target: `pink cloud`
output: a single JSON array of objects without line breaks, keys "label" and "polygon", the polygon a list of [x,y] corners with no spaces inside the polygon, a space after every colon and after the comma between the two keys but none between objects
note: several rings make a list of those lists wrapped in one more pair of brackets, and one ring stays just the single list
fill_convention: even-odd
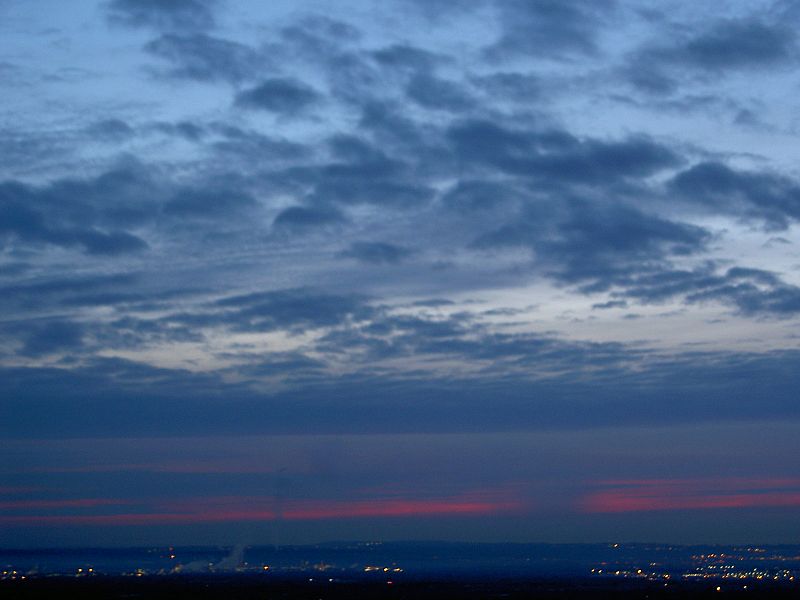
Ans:
[{"label": "pink cloud", "polygon": [[285,501],[279,512],[274,508],[274,498],[242,497],[230,496],[194,499],[161,503],[153,503],[142,507],[142,511],[112,514],[76,515],[0,515],[0,525],[33,526],[87,526],[186,524],[241,521],[308,520],[376,518],[382,517],[472,516],[513,512],[522,508],[522,503],[512,498],[505,498],[493,493],[468,493],[450,497],[418,499],[408,498],[382,498],[352,501],[340,500],[305,500]]},{"label": "pink cloud", "polygon": [[590,493],[579,501],[579,510],[588,513],[621,513],[630,512],[765,507],[800,507],[800,479],[784,478],[710,478],[706,479],[673,479],[611,480],[598,482],[599,490]]}]

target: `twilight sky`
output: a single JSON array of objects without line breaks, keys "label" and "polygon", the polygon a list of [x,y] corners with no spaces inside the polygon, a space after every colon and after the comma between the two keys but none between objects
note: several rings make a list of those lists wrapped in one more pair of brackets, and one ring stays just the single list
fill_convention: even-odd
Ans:
[{"label": "twilight sky", "polygon": [[0,1],[0,546],[310,542],[333,539],[423,539],[541,541],[789,542],[800,537],[800,174],[799,170],[800,10],[792,0],[715,2],[607,0],[74,0]]}]

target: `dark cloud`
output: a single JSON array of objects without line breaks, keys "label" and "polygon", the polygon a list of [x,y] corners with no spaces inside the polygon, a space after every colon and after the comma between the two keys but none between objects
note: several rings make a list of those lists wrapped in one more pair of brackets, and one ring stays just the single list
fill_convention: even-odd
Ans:
[{"label": "dark cloud", "polygon": [[321,15],[310,15],[297,20],[290,25],[281,28],[280,33],[281,44],[274,47],[275,51],[302,57],[313,62],[324,61],[339,55],[343,46],[359,41],[362,37],[361,32],[348,22]]},{"label": "dark cloud", "polygon": [[146,51],[171,63],[173,67],[166,73],[172,77],[206,81],[228,81],[234,83],[249,79],[256,79],[262,74],[270,69],[270,61],[266,55],[244,44],[214,37],[201,33],[183,34],[167,33],[145,44]]},{"label": "dark cloud", "polygon": [[92,224],[122,228],[141,224],[150,219],[156,205],[152,197],[157,196],[158,188],[151,171],[143,164],[132,161],[110,169],[92,177],[58,179],[45,186],[38,187],[6,181],[0,192],[5,200],[25,200],[27,209],[43,211],[45,219],[57,219],[73,225],[85,225]]},{"label": "dark cloud", "polygon": [[445,57],[417,47],[404,44],[395,44],[372,52],[372,57],[378,65],[386,69],[404,70],[414,73],[430,73],[439,65],[445,61]]},{"label": "dark cloud", "polygon": [[35,186],[13,181],[0,182],[0,238],[22,245],[39,245],[46,244],[68,248],[77,247],[90,255],[116,255],[145,250],[149,244],[137,233],[130,231],[151,222],[158,213],[158,186],[150,172],[140,163],[130,162],[93,177],[82,179],[59,179],[43,186]]},{"label": "dark cloud", "polygon": [[189,121],[180,121],[176,123],[160,122],[153,124],[153,128],[167,135],[177,136],[192,142],[196,142],[202,139],[207,133],[204,127],[196,123]]},{"label": "dark cloud", "polygon": [[410,250],[404,247],[384,242],[353,242],[347,250],[341,253],[340,255],[347,258],[353,258],[364,263],[371,264],[397,264],[406,258],[411,254]]},{"label": "dark cloud", "polygon": [[520,246],[532,249],[537,262],[554,277],[568,283],[581,283],[586,291],[598,291],[609,288],[621,274],[639,271],[646,272],[664,265],[670,256],[696,253],[704,249],[710,238],[709,232],[699,227],[667,220],[629,207],[616,205],[604,206],[582,201],[573,201],[569,205],[573,208],[562,217],[533,210],[514,222],[477,239],[474,245],[478,248],[491,248]]},{"label": "dark cloud", "polygon": [[92,125],[87,129],[87,133],[94,138],[105,139],[114,142],[119,142],[131,138],[135,133],[134,129],[127,123],[120,119],[107,119],[98,122]]},{"label": "dark cloud", "polygon": [[[304,289],[289,289],[240,295],[224,298],[215,303],[215,311],[209,314],[211,322],[221,323],[230,326],[237,331],[267,331],[280,329],[301,331],[305,329],[334,326],[351,319],[363,319],[370,315],[373,311],[364,297],[356,294],[346,295],[332,294]],[[191,316],[185,320],[191,321]]]},{"label": "dark cloud", "polygon": [[[712,74],[717,76],[734,71],[771,68],[784,64],[797,55],[796,36],[792,28],[782,23],[771,23],[752,17],[747,18],[719,20],[712,23],[705,29],[683,37],[670,34],[670,40],[662,44],[652,43],[635,52],[625,70],[627,79],[640,90],[654,94],[673,93],[688,74]],[[691,24],[684,26],[691,29]]]},{"label": "dark cloud", "polygon": [[623,300],[611,300],[606,302],[593,304],[591,309],[605,309],[624,308],[628,308],[628,303]]},{"label": "dark cloud", "polygon": [[[34,278],[28,282],[10,283],[0,286],[0,304],[8,323],[20,323],[7,331],[23,344],[32,327],[39,327],[45,318],[37,315],[65,314],[61,321],[67,321],[66,315],[80,322],[81,331],[94,342],[90,349],[95,350],[99,347],[130,349],[147,345],[203,340],[200,330],[189,330],[175,323],[147,315],[168,314],[175,310],[175,303],[205,296],[209,293],[208,288],[169,280],[160,283],[156,278],[139,274],[110,275],[77,276],[69,279],[54,276]],[[101,317],[97,308],[103,308]]]},{"label": "dark cloud", "polygon": [[490,0],[396,0],[404,7],[412,7],[426,17],[435,21],[447,21],[454,16],[459,14],[471,12],[482,8],[490,4]]},{"label": "dark cloud", "polygon": [[290,78],[272,78],[264,81],[255,87],[239,92],[236,96],[235,102],[237,106],[252,109],[264,110],[285,115],[293,115],[303,112],[321,100],[321,95],[312,87],[296,79]]},{"label": "dark cloud", "polygon": [[502,205],[510,203],[523,197],[523,192],[507,182],[498,182],[478,180],[461,180],[442,196],[442,203],[450,209],[458,212],[491,211],[497,211]]},{"label": "dark cloud", "polygon": [[[93,177],[58,179],[42,186],[34,186],[14,181],[0,182],[0,241],[10,248],[33,248],[47,245],[79,249],[90,255],[121,255],[149,249],[148,236],[160,237],[168,232],[182,231],[186,234],[225,234],[232,229],[251,228],[257,223],[253,218],[261,206],[252,193],[254,189],[264,190],[263,186],[254,185],[244,174],[210,169],[204,178],[192,178],[189,183],[180,185],[169,174],[169,170],[131,161]],[[249,149],[262,152],[252,160],[263,161],[282,154],[283,159],[292,160],[306,153],[303,146],[232,128],[219,132],[216,127],[205,130],[216,134],[206,145],[207,151],[226,169],[221,157],[243,154]],[[189,219],[194,221],[205,220],[208,225],[188,231]]]},{"label": "dark cloud", "polygon": [[66,351],[76,351],[83,343],[84,330],[82,326],[74,322],[58,320],[44,322],[25,324],[23,336],[24,344],[20,351],[25,356],[39,356]]},{"label": "dark cloud", "polygon": [[213,11],[216,0],[111,0],[107,5],[108,17],[111,22],[133,27],[150,27],[162,30],[198,30],[212,28],[215,23]]},{"label": "dark cloud", "polygon": [[435,194],[433,189],[425,184],[413,164],[387,155],[376,147],[355,136],[335,136],[329,140],[330,153],[334,160],[320,165],[290,168],[281,174],[280,179],[283,184],[306,190],[306,201],[316,206],[373,204],[400,209],[419,206],[431,200]]},{"label": "dark cloud", "polygon": [[314,153],[308,146],[285,139],[270,136],[253,129],[243,129],[233,125],[221,123],[215,123],[209,129],[220,137],[211,143],[214,152],[225,155],[230,159],[235,159],[239,164],[244,165],[249,163],[258,164],[267,163],[271,165],[286,161],[294,161],[308,157]]},{"label": "dark cloud", "polygon": [[616,8],[616,0],[603,0],[587,3],[576,0],[536,0],[532,2],[525,0],[511,0],[496,3],[504,30],[499,40],[487,48],[486,52],[489,57],[497,60],[520,55],[561,58],[572,54],[593,55],[599,52],[597,38],[608,17]]},{"label": "dark cloud", "polygon": [[[733,267],[719,274],[713,264],[691,270],[664,269],[648,272],[618,274],[610,285],[616,287],[615,296],[642,303],[662,303],[677,299],[687,304],[718,303],[733,307],[737,314],[749,317],[772,318],[787,318],[800,314],[800,288],[785,282],[777,274],[759,269],[740,267]],[[602,307],[618,302],[613,300]]]},{"label": "dark cloud", "polygon": [[685,45],[665,54],[672,60],[710,70],[716,70],[773,65],[789,58],[794,50],[795,35],[792,29],[784,25],[772,25],[753,19],[719,21],[709,29],[686,41]]},{"label": "dark cloud", "polygon": [[[301,353],[271,353],[265,360],[263,357],[250,363],[246,363],[233,369],[235,373],[255,378],[274,377],[283,377],[317,372],[321,372],[327,366],[323,362],[309,357]],[[233,355],[237,361],[241,361],[241,355]]]},{"label": "dark cloud", "polygon": [[687,302],[694,303],[709,301],[715,301],[732,304],[738,309],[739,313],[748,316],[765,316],[783,318],[793,317],[800,313],[800,288],[789,285],[772,286],[767,289],[763,289],[753,283],[736,278],[735,283],[707,290],[695,292],[686,297]]},{"label": "dark cloud", "polygon": [[[695,352],[676,357],[657,355],[643,358],[634,348],[597,346],[571,347],[556,341],[506,341],[500,351],[510,358],[527,349],[526,365],[535,365],[537,353],[544,357],[543,367],[554,369],[545,377],[496,377],[485,371],[478,377],[394,377],[388,374],[330,377],[320,381],[312,379],[290,391],[256,392],[248,386],[223,381],[224,372],[200,373],[163,368],[117,359],[96,359],[76,368],[3,368],[0,377],[0,392],[7,416],[0,424],[5,439],[63,437],[151,436],[266,433],[395,432],[447,432],[535,430],[644,425],[661,427],[672,424],[769,419],[798,419],[795,390],[798,384],[796,350],[765,353]],[[587,367],[578,371],[568,366],[575,360]],[[298,357],[293,361],[279,354],[275,361],[306,362]],[[297,367],[314,369],[312,363]]]},{"label": "dark cloud", "polygon": [[44,169],[49,169],[61,163],[66,155],[74,149],[64,135],[53,131],[40,131],[34,132],[27,130],[21,131],[15,128],[4,128],[0,130],[0,153],[3,157],[0,173],[5,177],[23,177],[40,172]]},{"label": "dark cloud", "polygon": [[273,222],[273,226],[280,229],[299,230],[305,230],[318,227],[339,224],[346,222],[344,215],[339,211],[333,208],[325,207],[311,207],[294,206],[283,210],[276,216]]},{"label": "dark cloud", "polygon": [[190,188],[179,191],[166,202],[163,209],[165,214],[177,217],[216,220],[236,218],[253,210],[258,203],[249,195],[237,190],[206,188],[208,189]]},{"label": "dark cloud", "polygon": [[758,219],[771,229],[786,229],[790,223],[800,218],[800,185],[785,176],[769,173],[750,172],[735,170],[719,162],[703,162],[677,174],[670,182],[671,191],[688,201],[707,208],[714,212],[738,216],[747,220]]},{"label": "dark cloud", "polygon": [[[164,319],[149,319],[125,316],[106,323],[95,323],[91,331],[95,343],[104,347],[130,351],[141,350],[145,348],[156,348],[165,344],[188,343],[203,343],[206,339],[205,332],[199,328],[187,326],[182,326]],[[97,299],[105,305],[123,302],[137,310],[144,304],[143,299],[121,298],[123,299],[112,298],[110,303],[108,299],[102,297]],[[165,295],[166,298],[177,296],[179,294]],[[92,301],[91,297],[87,299],[82,298],[85,302]],[[150,297],[148,301],[153,302],[156,298]]]},{"label": "dark cloud", "polygon": [[540,98],[547,86],[543,78],[533,74],[512,72],[496,72],[491,74],[472,78],[472,82],[487,93],[493,95],[499,102],[512,102],[529,103]]},{"label": "dark cloud", "polygon": [[419,105],[425,108],[458,112],[466,110],[474,106],[474,101],[467,91],[457,83],[426,74],[419,74],[411,79],[406,89],[408,97]]},{"label": "dark cloud", "polygon": [[386,101],[369,101],[361,104],[361,118],[358,126],[363,130],[370,132],[387,147],[399,147],[407,151],[417,152],[429,142],[422,124],[415,121],[408,116],[400,105]]},{"label": "dark cloud", "polygon": [[582,184],[608,182],[623,178],[642,178],[678,164],[681,160],[674,151],[647,138],[635,137],[620,141],[605,141],[593,139],[579,140],[566,131],[553,129],[539,131],[523,129],[515,130],[487,120],[466,120],[453,125],[448,132],[455,153],[463,161],[482,163],[499,169],[510,174],[541,178],[545,181]]},{"label": "dark cloud", "polygon": [[84,276],[61,277],[51,276],[40,280],[18,281],[0,287],[0,305],[9,308],[35,307],[52,305],[57,307],[63,303],[71,303],[74,299],[86,294],[116,294],[124,291],[130,293],[139,281],[139,276],[127,273]]},{"label": "dark cloud", "polygon": [[0,264],[0,277],[15,277],[24,274],[31,269],[31,265],[23,262],[13,262],[13,263]]},{"label": "dark cloud", "polygon": [[145,241],[137,236],[126,232],[104,232],[89,230],[89,231],[48,233],[44,241],[58,245],[70,246],[74,244],[79,244],[83,246],[88,254],[97,255],[117,255],[146,250],[149,246]]},{"label": "dark cloud", "polygon": [[101,231],[94,228],[77,225],[50,223],[44,212],[28,207],[28,200],[37,198],[37,193],[18,185],[6,183],[0,187],[0,196],[4,202],[0,206],[0,236],[4,237],[7,244],[17,242],[25,244],[48,244],[64,247],[82,247],[86,253],[97,255],[115,255],[144,250],[148,247],[147,243],[136,235],[123,231]]}]

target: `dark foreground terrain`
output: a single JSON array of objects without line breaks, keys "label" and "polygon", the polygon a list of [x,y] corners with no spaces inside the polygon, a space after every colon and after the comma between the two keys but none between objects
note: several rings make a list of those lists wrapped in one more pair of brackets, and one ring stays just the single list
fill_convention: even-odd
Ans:
[{"label": "dark foreground terrain", "polygon": [[220,599],[239,600],[300,599],[351,600],[380,598],[406,600],[549,599],[609,599],[636,600],[726,598],[790,600],[800,598],[800,587],[788,584],[723,584],[719,586],[705,582],[672,582],[666,585],[660,582],[588,579],[549,579],[462,581],[428,581],[378,582],[293,579],[272,580],[246,575],[168,576],[75,578],[71,577],[46,577],[0,582],[0,598],[19,599],[53,599],[80,598],[85,600],[104,599]]}]

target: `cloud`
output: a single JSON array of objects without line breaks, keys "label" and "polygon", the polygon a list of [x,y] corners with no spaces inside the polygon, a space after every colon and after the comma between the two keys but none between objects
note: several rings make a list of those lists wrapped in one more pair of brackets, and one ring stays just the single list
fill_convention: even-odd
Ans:
[{"label": "cloud", "polygon": [[274,78],[265,80],[255,87],[241,91],[236,95],[235,104],[240,107],[267,111],[285,115],[295,115],[304,111],[321,101],[321,94],[310,86],[294,78]]},{"label": "cloud", "polygon": [[456,15],[473,11],[478,10],[490,4],[490,0],[397,0],[403,8],[410,6],[417,10],[427,18],[436,21],[446,21]]},{"label": "cloud", "polygon": [[447,208],[459,212],[490,211],[497,211],[502,205],[510,203],[521,198],[523,194],[520,190],[506,182],[501,183],[492,181],[476,180],[460,180],[457,184],[447,191],[442,197],[442,202]]},{"label": "cloud", "polygon": [[207,133],[204,127],[198,124],[187,120],[183,120],[176,123],[164,122],[157,122],[152,125],[153,128],[167,135],[178,136],[189,141],[196,142],[202,139]]},{"label": "cloud", "polygon": [[106,6],[109,21],[115,24],[120,24],[130,27],[148,27],[160,30],[202,30],[212,28],[215,24],[215,20],[213,10],[216,0],[111,0]]},{"label": "cloud", "polygon": [[664,268],[669,257],[698,253],[704,249],[710,238],[708,231],[696,226],[667,220],[655,215],[644,213],[634,208],[618,205],[603,206],[580,200],[575,200],[565,204],[571,209],[562,215],[550,213],[550,207],[530,209],[514,222],[481,236],[474,241],[474,248],[485,249],[520,246],[530,248],[545,271],[560,280],[571,283],[581,283],[586,291],[598,291],[609,288],[619,276],[628,276],[633,272],[648,272],[655,268]]},{"label": "cloud", "polygon": [[391,69],[416,73],[430,73],[439,65],[445,62],[445,58],[438,54],[407,44],[394,44],[372,52],[371,55],[374,61],[384,69]]},{"label": "cloud", "polygon": [[387,155],[380,149],[355,136],[334,136],[327,141],[332,160],[318,165],[299,166],[288,169],[276,176],[281,185],[290,185],[295,189],[306,190],[305,201],[312,206],[329,207],[333,205],[347,206],[370,205],[390,207],[400,210],[423,205],[434,198],[435,193],[408,162]]},{"label": "cloud", "polygon": [[452,125],[447,132],[453,151],[460,160],[494,167],[509,174],[539,178],[545,181],[584,184],[597,182],[606,183],[625,178],[643,178],[677,165],[681,160],[674,151],[647,138],[633,137],[619,141],[608,141],[593,139],[580,140],[564,130],[550,129],[540,130],[512,129],[488,120],[463,120]]},{"label": "cloud", "polygon": [[254,198],[238,190],[232,190],[223,188],[216,190],[212,188],[203,189],[195,188],[190,188],[179,191],[166,202],[163,209],[165,214],[177,217],[213,220],[230,219],[247,213],[253,210],[257,204]]},{"label": "cloud", "polygon": [[412,253],[409,249],[397,245],[381,242],[353,242],[348,249],[340,254],[342,257],[353,258],[364,263],[377,265],[384,264],[394,265],[399,263]]},{"label": "cloud", "polygon": [[772,25],[751,18],[745,19],[719,21],[706,30],[687,40],[683,45],[663,52],[665,58],[682,64],[714,71],[741,68],[751,68],[780,63],[790,58],[794,49],[795,36],[792,29],[783,25]]},{"label": "cloud", "polygon": [[102,231],[93,227],[81,226],[77,224],[48,222],[54,220],[41,211],[31,207],[38,200],[45,200],[40,204],[50,204],[49,192],[41,193],[17,184],[7,183],[0,185],[0,197],[4,201],[0,208],[0,239],[5,238],[6,244],[21,242],[25,244],[48,244],[67,248],[79,246],[88,254],[111,256],[144,250],[148,248],[148,244],[141,238],[125,231]]},{"label": "cloud", "polygon": [[[487,377],[520,377],[534,380],[546,379],[568,372],[577,379],[583,374],[600,367],[623,369],[628,360],[637,361],[641,356],[619,344],[570,342],[551,336],[533,333],[510,334],[492,331],[486,324],[473,315],[461,314],[446,318],[439,318],[377,313],[370,323],[332,331],[321,338],[319,348],[333,355],[344,351],[351,363],[375,364],[383,360],[423,357],[433,365],[437,360],[452,361],[465,367],[467,372],[478,373]],[[436,377],[434,369],[428,376]]]},{"label": "cloud", "polygon": [[46,322],[29,324],[24,336],[24,344],[20,352],[28,356],[39,356],[66,351],[74,351],[82,346],[84,333],[82,326],[76,323],[62,320],[54,320]]},{"label": "cloud", "polygon": [[282,27],[279,32],[280,43],[274,45],[272,49],[277,52],[288,55],[298,55],[313,62],[326,61],[339,55],[343,47],[352,44],[361,40],[362,34],[360,30],[347,21],[317,14],[312,14],[295,20],[289,25]]},{"label": "cloud", "polygon": [[[721,19],[713,22],[703,29],[693,31],[690,35],[678,36],[670,33],[666,41],[649,43],[633,53],[625,70],[627,79],[641,91],[656,94],[670,93],[676,90],[680,82],[692,76],[713,74],[719,76],[735,72],[777,67],[797,57],[796,37],[794,31],[784,23],[773,23],[754,17],[733,19]],[[693,29],[691,24],[683,26]]]},{"label": "cloud", "polygon": [[322,226],[341,224],[346,222],[344,215],[339,211],[335,209],[326,207],[316,207],[310,208],[299,206],[294,206],[283,210],[276,216],[273,222],[273,227],[283,230],[287,230],[300,231],[318,228]]},{"label": "cloud", "polygon": [[90,136],[100,139],[106,139],[113,142],[119,142],[131,138],[135,133],[134,129],[127,123],[120,119],[116,119],[112,118],[99,121],[90,126],[86,131]]},{"label": "cloud", "polygon": [[[372,16],[336,9],[308,18],[270,6],[268,21],[243,24],[233,3],[118,0],[104,4],[114,22],[146,28],[121,45],[120,79],[135,84],[142,58],[163,77],[147,78],[143,97],[100,106],[101,87],[87,87],[51,118],[20,109],[21,120],[2,133],[7,168],[25,172],[0,184],[0,260],[0,304],[11,329],[0,386],[23,433],[49,432],[174,431],[301,431],[580,427],[718,418],[720,405],[735,419],[763,418],[752,398],[730,382],[741,372],[753,377],[748,391],[766,382],[772,413],[797,418],[793,354],[691,353],[676,345],[661,351],[615,342],[648,325],[644,305],[663,304],[674,317],[676,337],[691,338],[685,315],[733,313],[756,331],[773,331],[762,320],[800,316],[800,295],[790,276],[792,248],[776,245],[752,265],[775,264],[773,272],[750,268],[748,260],[713,245],[718,228],[736,220],[774,230],[791,228],[800,213],[800,187],[787,170],[743,169],[710,156],[734,155],[726,133],[712,151],[695,140],[729,125],[728,115],[758,104],[701,87],[725,72],[770,73],[794,57],[795,34],[763,18],[694,21],[688,32],[665,39],[655,20],[627,20],[633,12],[610,1],[414,2],[437,26],[408,43],[395,43],[391,25],[416,14]],[[651,101],[625,97],[613,76],[622,65],[655,90],[690,83],[680,94]],[[168,99],[171,78],[204,82],[202,107]],[[603,323],[603,338],[576,340],[559,335],[571,317]],[[69,414],[85,389],[99,415],[96,425]],[[776,156],[766,133],[747,130],[763,165]],[[30,98],[52,98],[55,90],[31,79]],[[214,30],[216,6],[227,8],[225,31]],[[155,356],[192,369],[158,367]],[[723,114],[720,122],[709,122],[699,108]],[[99,358],[123,352],[141,362]],[[119,148],[145,159],[112,156]],[[47,361],[59,368],[33,368]]]},{"label": "cloud", "polygon": [[0,305],[11,308],[46,306],[56,306],[73,303],[85,295],[100,294],[118,294],[124,291],[130,293],[139,279],[136,275],[126,273],[83,276],[60,277],[50,276],[38,281],[18,282],[9,283],[0,287]]},{"label": "cloud", "polygon": [[[230,370],[238,375],[243,375],[262,379],[266,377],[282,377],[295,376],[312,372],[322,372],[326,367],[325,363],[298,352],[291,353],[271,353],[266,359],[260,356],[252,362],[238,365]],[[243,358],[239,355],[235,355],[231,357],[239,362]]]},{"label": "cloud", "polygon": [[211,151],[225,156],[243,166],[247,164],[262,165],[267,162],[270,166],[286,162],[293,163],[299,159],[307,158],[313,155],[313,151],[309,146],[283,138],[270,136],[254,129],[245,129],[228,123],[215,123],[209,128],[210,132],[219,135],[220,139],[214,139],[211,143]]},{"label": "cloud", "polygon": [[758,479],[710,477],[706,479],[653,479],[600,482],[600,490],[589,494],[579,502],[580,510],[589,513],[619,513],[708,509],[721,509],[783,507],[800,507],[800,481],[789,479]]},{"label": "cloud", "polygon": [[547,84],[542,77],[534,74],[502,71],[472,78],[472,83],[497,99],[502,102],[511,102],[528,103],[538,100],[546,90]]},{"label": "cloud", "polygon": [[625,308],[629,307],[627,301],[621,300],[611,300],[606,302],[600,303],[596,303],[592,305],[592,309],[604,309]]},{"label": "cloud", "polygon": [[489,58],[496,60],[522,55],[541,57],[561,58],[571,55],[596,55],[599,50],[597,37],[609,15],[614,12],[617,3],[613,0],[601,0],[596,2],[586,3],[575,0],[538,0],[534,2],[523,0],[512,0],[496,3],[504,30],[500,38],[485,50]]},{"label": "cloud", "polygon": [[[755,422],[778,419],[791,421],[800,418],[795,391],[800,383],[796,374],[797,351],[778,351],[765,353],[705,352],[684,353],[679,356],[637,352],[636,348],[619,344],[616,349],[588,344],[578,348],[582,362],[577,363],[570,343],[557,340],[539,345],[520,339],[498,356],[525,358],[515,371],[484,369],[472,377],[452,373],[443,378],[430,373],[410,371],[404,375],[377,370],[305,380],[287,389],[254,390],[249,380],[243,384],[228,378],[230,371],[195,372],[160,368],[118,359],[94,359],[70,368],[1,368],[0,391],[7,417],[0,422],[0,430],[6,439],[45,438],[56,436],[87,437],[276,433],[373,432],[438,432],[562,430],[643,425],[658,427],[679,423]],[[490,350],[483,354],[488,365],[498,353]],[[538,354],[547,359],[530,377],[531,369],[540,364]],[[469,346],[481,353],[481,341]]]},{"label": "cloud", "polygon": [[83,245],[88,254],[97,255],[117,255],[142,251],[149,247],[145,241],[137,236],[123,231],[119,232],[104,232],[89,230],[88,231],[48,233],[45,237],[45,241],[58,245],[70,246],[75,243]]},{"label": "cloud", "polygon": [[409,98],[424,108],[457,112],[467,110],[474,106],[474,102],[468,92],[455,82],[446,80],[427,74],[419,74],[412,78],[406,89],[407,94]]},{"label": "cloud", "polygon": [[262,73],[270,68],[268,56],[244,44],[214,37],[201,33],[183,34],[167,33],[147,43],[144,48],[149,53],[174,65],[167,73],[171,77],[213,82],[218,81],[227,81],[233,83],[256,78]]},{"label": "cloud", "polygon": [[[12,504],[11,509],[37,510],[36,514],[16,514],[0,516],[0,525],[57,527],[62,526],[125,526],[226,523],[236,522],[295,521],[311,521],[333,519],[371,519],[383,517],[406,518],[434,516],[440,519],[452,516],[496,515],[518,511],[522,505],[518,500],[482,490],[449,497],[418,498],[413,496],[353,498],[296,499],[283,502],[280,510],[268,506],[275,503],[274,497],[214,496],[193,497],[167,500],[147,500],[134,498],[126,500],[98,499],[80,499],[72,501],[28,501]],[[104,514],[80,514],[73,509],[96,506],[123,507]],[[43,513],[54,508],[68,510],[66,514]],[[132,506],[138,512],[130,512]]]},{"label": "cloud", "polygon": [[733,169],[719,162],[702,162],[678,173],[670,182],[671,191],[687,201],[707,208],[716,213],[726,213],[748,220],[757,219],[763,222],[770,230],[785,230],[791,222],[796,221],[800,218],[800,185],[788,177],[770,173],[741,171]]},{"label": "cloud", "polygon": [[621,297],[646,303],[663,302],[677,298],[688,304],[698,304],[716,302],[732,306],[739,315],[766,318],[788,318],[800,313],[800,288],[785,282],[775,273],[754,268],[732,267],[722,273],[716,273],[712,265],[691,270],[663,269],[650,272],[620,274],[608,284],[617,287],[615,294]]},{"label": "cloud", "polygon": [[[214,308],[222,310],[211,313],[207,316],[212,323],[221,323],[229,326],[238,331],[267,331],[279,329],[301,331],[307,329],[338,325],[350,319],[363,319],[373,311],[364,297],[355,294],[349,295],[332,294],[303,289],[289,289],[232,296],[219,300],[214,304]],[[191,323],[195,319],[187,315],[183,319]],[[202,320],[205,316],[199,315],[197,319]]]}]

